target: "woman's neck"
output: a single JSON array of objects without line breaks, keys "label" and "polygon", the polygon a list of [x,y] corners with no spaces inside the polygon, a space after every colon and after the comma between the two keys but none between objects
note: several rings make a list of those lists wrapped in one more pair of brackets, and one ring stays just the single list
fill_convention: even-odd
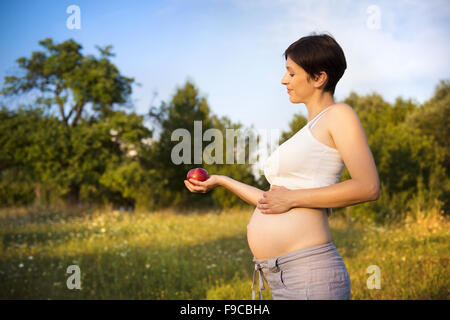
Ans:
[{"label": "woman's neck", "polygon": [[313,94],[309,100],[309,101],[305,102],[305,104],[308,110],[308,122],[311,120],[318,114],[323,110],[329,106],[335,104],[334,98],[333,97],[330,92],[322,92],[314,94]]}]

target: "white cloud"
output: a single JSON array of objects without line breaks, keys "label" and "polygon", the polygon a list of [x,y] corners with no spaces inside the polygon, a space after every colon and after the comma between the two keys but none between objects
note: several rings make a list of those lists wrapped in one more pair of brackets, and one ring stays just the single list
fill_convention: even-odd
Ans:
[{"label": "white cloud", "polygon": [[[352,90],[362,94],[376,91],[391,101],[397,96],[416,97],[421,103],[430,96],[439,79],[450,77],[450,70],[448,58],[450,51],[448,39],[449,31],[434,20],[446,21],[449,17],[449,6],[444,2],[435,3],[413,1],[393,2],[374,2],[380,8],[380,29],[376,30],[368,28],[367,23],[368,16],[367,8],[374,3],[355,1],[302,1],[281,0],[271,2],[274,8],[282,8],[283,13],[267,24],[265,38],[271,39],[271,45],[286,47],[299,38],[312,32],[330,32],[343,48],[347,58],[348,68],[337,88],[336,93],[337,97],[344,97]],[[264,1],[264,8],[269,5]]]}]

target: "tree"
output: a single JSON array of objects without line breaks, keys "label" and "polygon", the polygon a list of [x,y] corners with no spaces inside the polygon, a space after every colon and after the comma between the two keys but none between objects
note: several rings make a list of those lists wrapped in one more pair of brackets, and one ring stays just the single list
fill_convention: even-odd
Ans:
[{"label": "tree", "polygon": [[[0,93],[7,96],[23,95],[29,93],[39,93],[35,102],[52,110],[56,107],[59,112],[60,120],[66,128],[63,135],[58,138],[73,142],[75,129],[83,118],[102,119],[109,117],[115,112],[114,107],[126,103],[131,93],[131,85],[134,80],[120,74],[117,67],[108,59],[113,56],[110,45],[103,48],[97,47],[100,53],[100,58],[92,55],[85,55],[81,53],[82,46],[71,39],[58,44],[53,43],[52,39],[48,38],[38,42],[46,51],[36,51],[32,53],[30,58],[22,57],[16,60],[23,75],[5,76],[4,86]],[[80,181],[76,174],[69,174],[70,184],[68,191],[68,201],[75,204],[78,200],[81,188]],[[67,169],[74,162],[69,160],[76,157],[71,143],[66,145],[67,149],[66,161],[63,161],[63,167]],[[90,106],[94,114],[88,114],[86,107]]]},{"label": "tree", "polygon": [[[88,203],[111,203],[116,205],[127,204],[133,207],[142,205],[151,193],[148,187],[153,183],[151,171],[144,170],[141,164],[150,146],[152,132],[143,125],[143,117],[119,111],[104,120],[81,121],[73,130],[69,140],[65,132],[68,128],[57,118],[43,115],[43,110],[39,108],[19,108],[16,112],[1,108],[0,116],[0,205],[25,205],[34,202],[44,205],[48,205],[65,196],[72,184],[80,187],[78,200]],[[72,156],[68,156],[70,145]]]},{"label": "tree", "polygon": [[450,119],[450,80],[441,80],[435,89],[434,95],[420,107],[413,110],[405,120],[407,126],[416,128],[420,130],[422,134],[433,137],[438,146],[435,152],[437,158],[442,159],[441,163],[444,168],[446,173],[444,178],[439,181],[440,185],[444,188],[443,192],[444,210],[446,213],[450,213],[450,180],[449,176],[450,172],[450,131],[448,123],[448,119]]},{"label": "tree", "polygon": [[[83,136],[88,136],[92,139],[90,143],[81,143],[80,147],[87,146],[84,148],[90,157],[82,161],[88,165],[94,164],[101,170],[93,171],[97,174],[89,185],[85,182],[84,186],[91,185],[90,198],[97,197],[103,194],[104,202],[109,201],[116,205],[123,204],[133,207],[148,209],[153,208],[153,187],[157,182],[154,168],[146,168],[148,156],[152,154],[152,138],[153,132],[143,125],[143,117],[135,114],[127,114],[119,110],[112,116],[95,124]],[[103,136],[102,142],[103,146],[99,144],[98,138],[99,134]],[[92,178],[93,174],[84,174],[83,176]],[[99,157],[101,152],[104,157]],[[98,148],[89,147],[93,145]]]},{"label": "tree", "polygon": [[4,205],[10,205],[29,204],[36,199],[38,203],[47,204],[53,199],[58,197],[67,190],[68,182],[66,172],[63,168],[66,160],[68,151],[64,133],[64,127],[57,118],[44,116],[44,110],[39,108],[21,107],[16,111],[12,111],[2,108],[0,112],[0,190],[0,203]]},{"label": "tree", "polygon": [[[216,115],[212,115],[212,124],[213,128],[218,129],[222,134],[223,140],[221,153],[224,155],[223,164],[217,163],[203,165],[211,173],[227,176],[244,183],[263,189],[268,190],[269,185],[265,177],[261,175],[257,181],[252,171],[253,164],[249,162],[255,155],[250,147],[250,139],[254,139],[255,144],[258,142],[258,137],[254,134],[253,130],[248,130],[240,123],[234,123],[226,116],[219,117]],[[246,208],[250,206],[237,196],[224,188],[215,188],[211,195],[215,206],[219,208]],[[245,152],[245,163],[238,163],[239,159],[238,138],[244,138],[244,147],[242,151]],[[226,136],[226,129],[233,129],[237,139],[233,137],[233,141],[229,141],[229,137]],[[234,164],[227,164],[226,153],[233,151]],[[227,150],[227,144],[235,146],[232,150]]]},{"label": "tree", "polygon": [[201,121],[203,129],[210,127],[209,122],[210,109],[205,98],[198,97],[198,91],[192,82],[187,81],[184,87],[177,89],[169,104],[163,102],[159,108],[153,107],[149,112],[150,117],[155,121],[161,130],[158,141],[154,149],[154,153],[150,156],[151,160],[147,162],[147,169],[154,169],[159,177],[159,183],[153,187],[154,198],[158,199],[157,207],[163,207],[171,205],[180,206],[201,201],[205,201],[209,196],[203,197],[197,194],[189,194],[187,193],[183,182],[189,169],[193,168],[194,164],[174,164],[171,155],[173,147],[179,143],[178,141],[172,141],[172,132],[179,128],[188,130],[191,136],[191,155],[193,155],[194,127],[194,121]]},{"label": "tree", "polygon": [[98,116],[103,117],[111,113],[115,104],[124,104],[131,93],[131,85],[135,80],[121,75],[117,68],[108,58],[115,56],[111,52],[112,46],[106,46],[105,48],[97,47],[100,53],[98,58],[92,55],[85,55],[81,53],[82,46],[71,39],[55,45],[52,39],[48,38],[38,43],[47,51],[37,51],[32,53],[30,58],[22,57],[16,60],[24,75],[20,76],[14,75],[5,77],[4,86],[2,93],[6,95],[15,95],[38,91],[41,95],[38,100],[50,108],[56,106],[63,122],[67,126],[75,127],[82,117],[87,105],[91,104],[93,112],[98,112]]},{"label": "tree", "polygon": [[[350,105],[358,115],[365,130],[368,139],[368,143],[374,157],[380,179],[382,195],[378,201],[360,206],[367,211],[367,206],[373,207],[377,213],[375,220],[381,222],[389,215],[393,217],[403,216],[410,207],[407,200],[414,198],[422,185],[433,192],[434,198],[439,198],[443,191],[442,185],[438,182],[446,177],[440,162],[442,158],[434,138],[424,134],[415,127],[407,124],[406,119],[419,108],[410,100],[405,101],[399,98],[393,106],[383,100],[381,96],[375,93],[361,97],[353,92],[343,101]],[[346,167],[343,173],[343,178],[350,176]],[[379,205],[390,207],[387,211]],[[434,204],[431,198],[428,205]]]},{"label": "tree", "polygon": [[[226,164],[226,159],[223,159],[223,164],[216,163],[208,164],[204,162],[203,155],[200,164],[194,164],[194,121],[201,121],[202,133],[210,129],[219,129],[222,133],[222,154],[225,155],[226,141],[226,128],[235,129],[242,128],[242,124],[234,124],[226,117],[220,118],[212,114],[206,99],[198,96],[198,90],[191,81],[187,81],[183,87],[177,89],[169,104],[163,102],[159,108],[152,107],[149,112],[150,117],[161,127],[161,133],[159,139],[154,145],[153,154],[149,158],[147,169],[153,168],[158,176],[158,184],[153,187],[153,197],[158,199],[158,206],[176,206],[184,209],[202,206],[209,207],[214,206],[224,208],[242,205],[242,201],[234,195],[230,195],[228,191],[218,188],[207,194],[200,194],[190,193],[183,183],[189,170],[196,167],[203,167],[211,174],[225,174],[247,183],[255,183],[250,164]],[[182,141],[172,141],[172,133],[178,129],[184,129],[188,131],[191,138],[190,145],[191,163],[174,164],[171,157],[173,148]],[[212,142],[204,142],[201,136],[202,156],[204,148]]]}]

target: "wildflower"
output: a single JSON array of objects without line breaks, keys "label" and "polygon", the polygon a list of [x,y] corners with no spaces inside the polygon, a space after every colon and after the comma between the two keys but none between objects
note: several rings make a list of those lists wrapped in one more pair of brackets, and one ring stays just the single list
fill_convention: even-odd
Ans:
[{"label": "wildflower", "polygon": [[33,256],[29,256],[28,258],[29,260],[33,260]]},{"label": "wildflower", "polygon": [[22,264],[21,262],[18,266],[19,268],[23,268],[24,266],[23,262]]}]

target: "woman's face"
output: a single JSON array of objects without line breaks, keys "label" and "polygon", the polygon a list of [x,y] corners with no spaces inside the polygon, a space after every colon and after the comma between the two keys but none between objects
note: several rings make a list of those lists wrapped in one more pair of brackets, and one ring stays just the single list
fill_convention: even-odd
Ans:
[{"label": "woman's face", "polygon": [[308,75],[304,69],[297,64],[288,56],[286,62],[286,67],[287,71],[283,77],[281,83],[287,87],[289,96],[292,103],[303,103],[309,100],[313,93],[315,88],[314,83],[312,79],[308,81]]}]

